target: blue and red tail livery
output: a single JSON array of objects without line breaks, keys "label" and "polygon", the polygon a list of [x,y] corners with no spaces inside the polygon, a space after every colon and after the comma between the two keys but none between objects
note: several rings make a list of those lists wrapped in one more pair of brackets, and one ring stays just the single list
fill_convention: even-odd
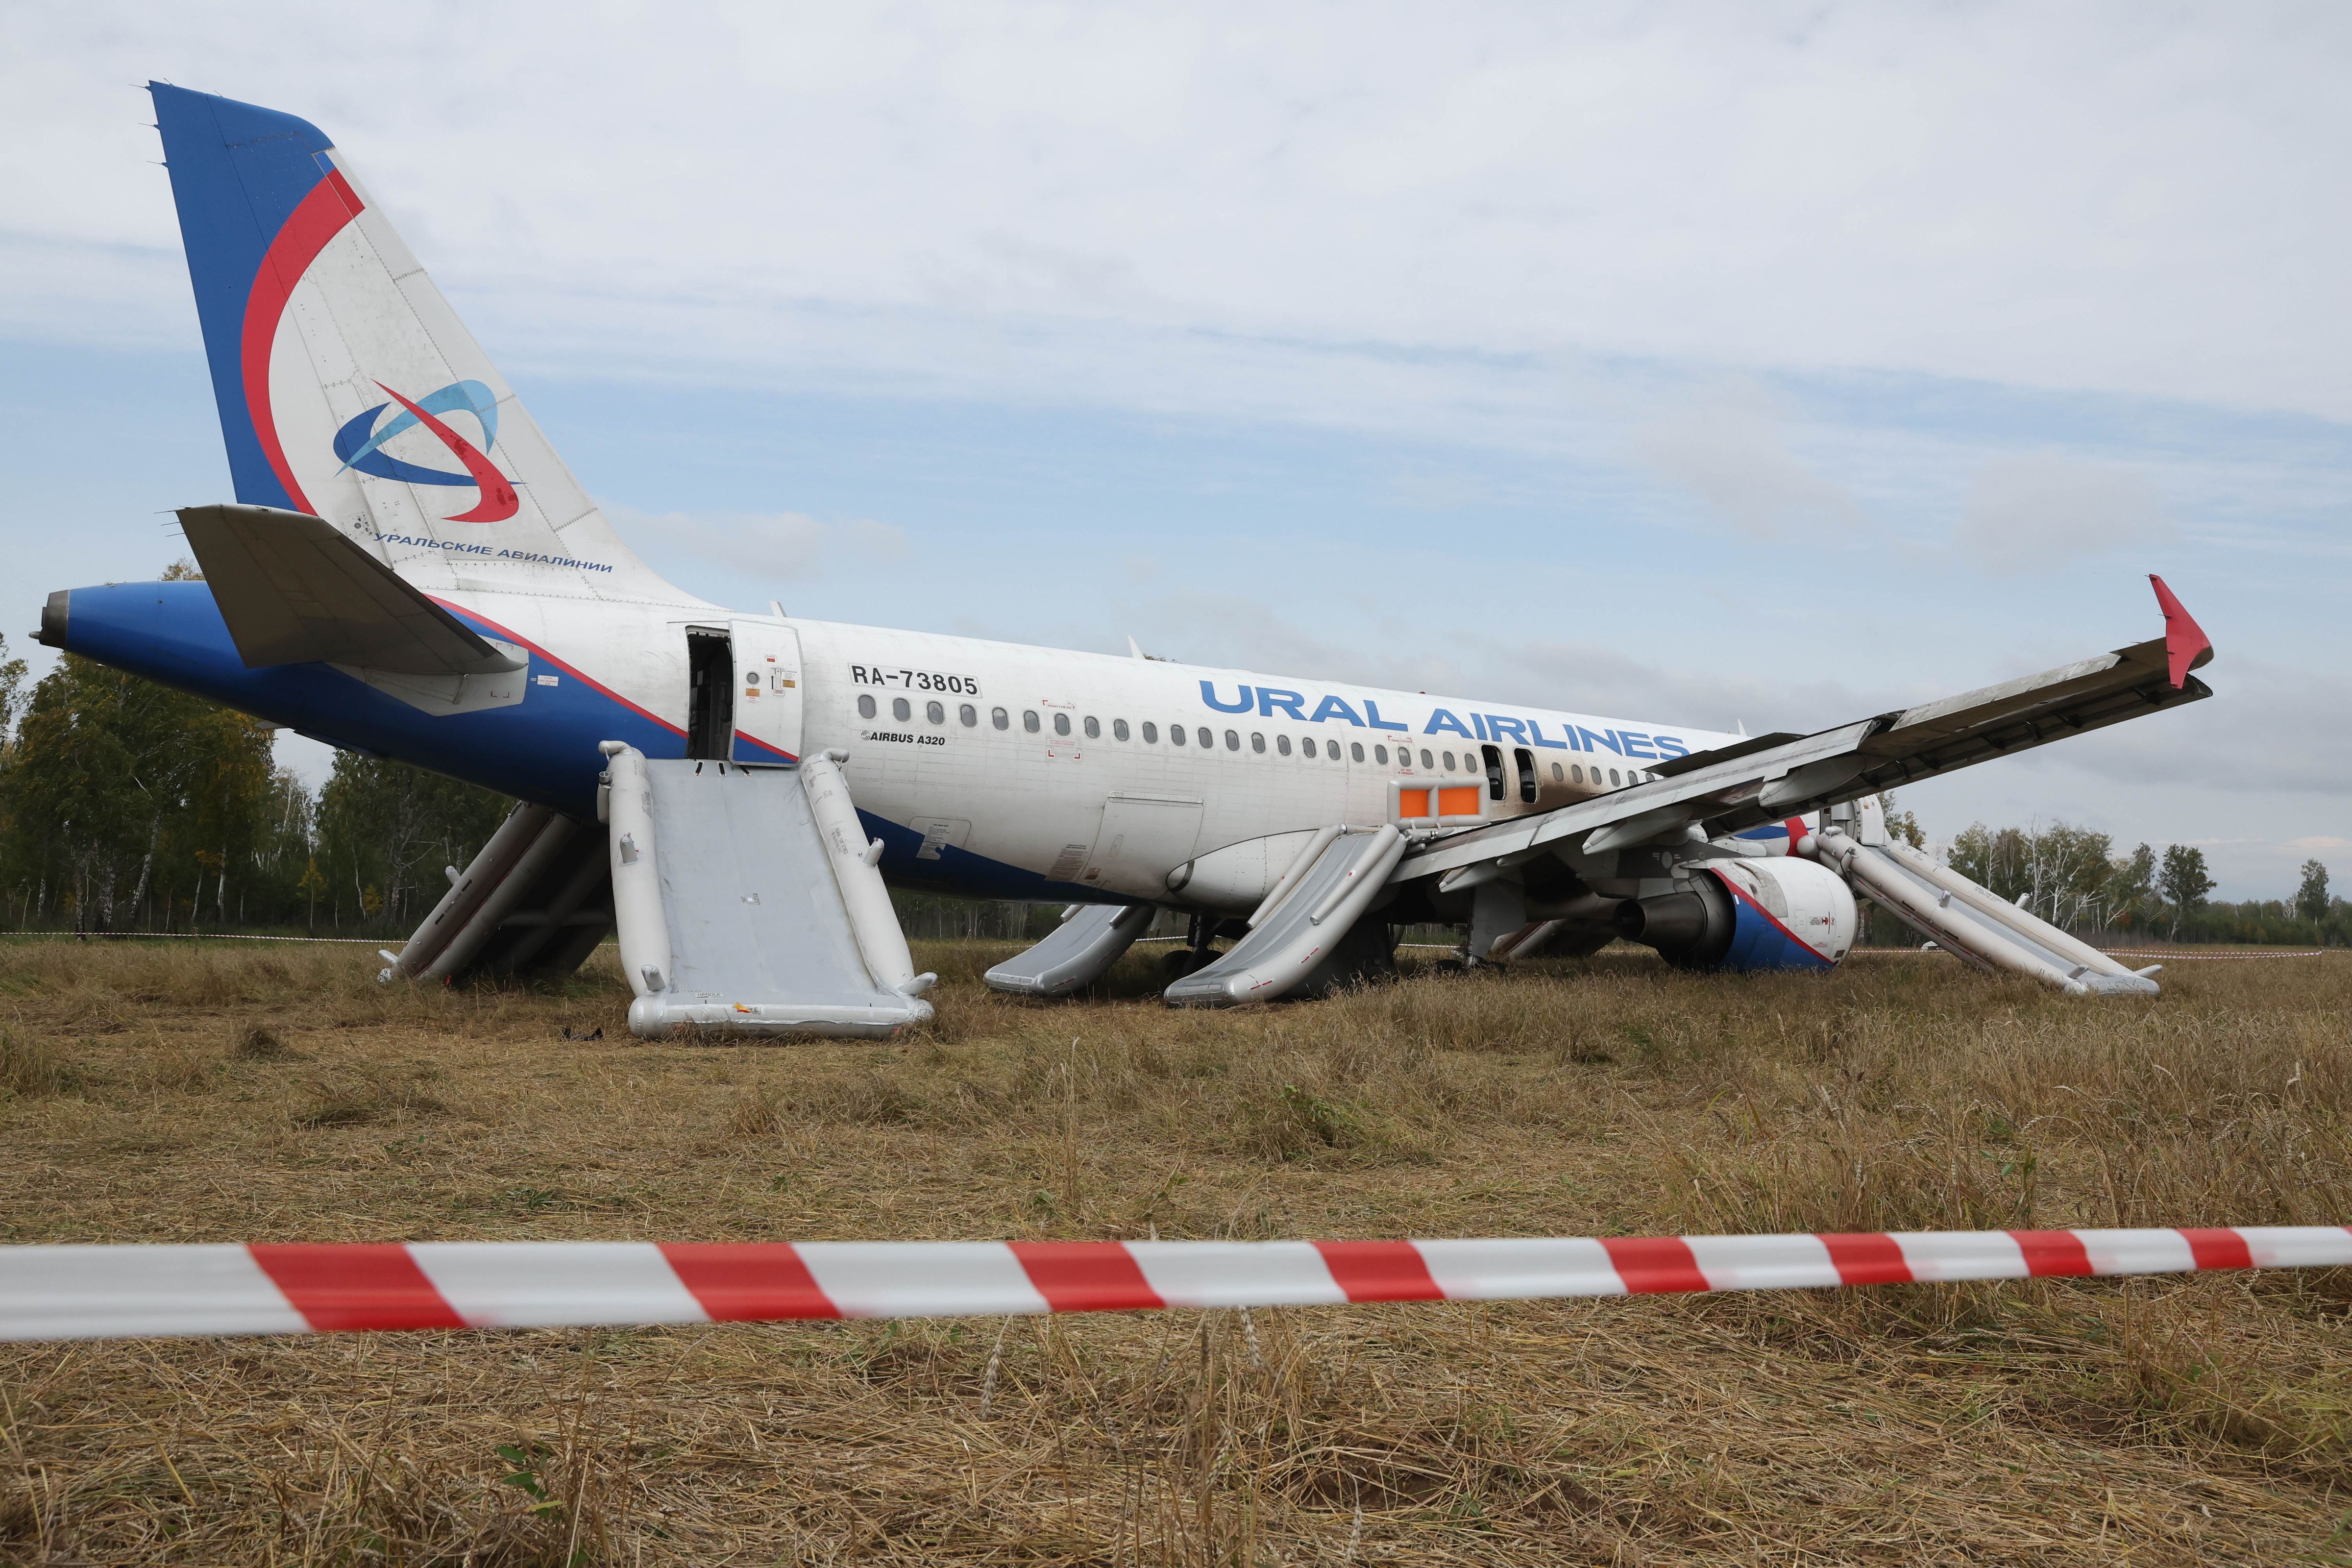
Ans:
[{"label": "blue and red tail livery", "polygon": [[289,295],[324,246],[354,218],[364,204],[331,160],[332,144],[321,131],[299,117],[154,82],[150,86],[164,145],[236,496],[244,503],[314,510],[286,457],[270,396],[270,361]]},{"label": "blue and red tail livery", "polygon": [[298,116],[152,83],[238,501],[320,515],[359,540],[405,577],[438,588],[455,588],[460,558],[467,579],[509,578],[536,593],[593,593],[629,582],[637,592],[655,591],[650,576],[620,543],[327,135]]}]

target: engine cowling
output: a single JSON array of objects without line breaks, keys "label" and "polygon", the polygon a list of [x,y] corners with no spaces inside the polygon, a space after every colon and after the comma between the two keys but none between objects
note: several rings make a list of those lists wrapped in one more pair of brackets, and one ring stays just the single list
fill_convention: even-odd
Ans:
[{"label": "engine cowling", "polygon": [[1822,866],[1797,858],[1712,861],[1694,868],[1689,889],[1626,902],[1616,911],[1617,932],[1627,940],[1653,945],[1670,963],[1688,969],[1745,971],[1831,968],[1842,960],[1851,947],[1858,926],[1855,901],[1844,880]]}]

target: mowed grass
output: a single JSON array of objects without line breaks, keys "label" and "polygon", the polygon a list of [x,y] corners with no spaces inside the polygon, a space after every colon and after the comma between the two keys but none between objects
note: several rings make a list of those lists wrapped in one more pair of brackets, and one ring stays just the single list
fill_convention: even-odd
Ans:
[{"label": "mowed grass", "polygon": [[[1831,977],[1685,977],[1630,952],[1496,976],[1426,974],[1330,1002],[1222,1013],[1169,1012],[1149,995],[1156,949],[1129,957],[1101,997],[1041,1005],[992,996],[976,978],[1006,947],[936,943],[917,957],[943,974],[934,1026],[889,1044],[646,1045],[625,1033],[625,992],[608,959],[557,994],[383,989],[363,948],[0,942],[0,1238],[10,1242],[494,1238],[1325,1237],[2341,1222],[2352,1219],[2352,960],[2178,963],[2158,1000],[2071,1000],[1922,956],[1853,962]],[[476,1332],[0,1347],[0,1561],[275,1563],[2352,1563],[2352,1278],[2280,1274],[1615,1300],[655,1330]]]}]

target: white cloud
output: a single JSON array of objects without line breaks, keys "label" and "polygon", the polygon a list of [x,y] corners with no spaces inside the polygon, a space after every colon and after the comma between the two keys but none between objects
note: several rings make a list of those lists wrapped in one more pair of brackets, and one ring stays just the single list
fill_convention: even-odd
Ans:
[{"label": "white cloud", "polygon": [[1697,497],[1738,531],[1755,539],[1774,540],[1826,528],[1838,533],[1851,532],[1864,515],[1852,492],[1805,466],[1790,449],[1787,416],[1760,388],[1745,385],[1725,388],[1703,404],[1686,407],[1642,427],[1632,443],[1634,458],[1658,476]]},{"label": "white cloud", "polygon": [[2079,557],[2135,545],[2167,544],[2179,533],[2148,479],[2126,466],[2086,460],[2054,450],[2000,457],[1986,462],[1977,474],[1953,541],[1961,556],[1996,574],[2007,575],[2053,569]]},{"label": "white cloud", "polygon": [[739,573],[754,583],[804,582],[824,575],[829,563],[847,559],[866,563],[898,559],[908,550],[904,532],[895,525],[867,519],[829,523],[797,512],[752,513],[726,511],[646,513],[625,507],[606,506],[606,516],[658,571],[661,558],[679,551]]},{"label": "white cloud", "polygon": [[[2330,5],[2196,8],[1684,4],[1626,9],[1465,4],[1444,10],[1211,3],[1171,12],[1045,4],[904,8],[478,6],[420,0],[397,29],[354,29],[340,9],[249,0],[199,8],[119,0],[18,10],[0,58],[17,140],[0,183],[8,231],[58,258],[5,292],[11,329],[65,335],[185,331],[171,211],[140,97],[121,85],[151,74],[305,114],[334,134],[453,291],[521,299],[581,362],[725,363],[859,318],[894,373],[965,374],[957,351],[977,321],[1099,331],[1108,344],[1186,332],[1301,352],[1293,415],[1362,396],[1346,345],[1507,356],[1603,353],[1741,365],[1870,367],[2352,415],[2352,317],[2339,308],[2336,259],[2352,248],[2352,188],[2336,175],[2336,150],[2352,140],[2352,12]],[[1246,363],[1203,353],[1177,368],[1126,363],[1122,396],[1202,407],[1250,388]],[[1407,376],[1401,392],[1442,402],[1477,389]],[[81,279],[110,268],[128,275],[101,300]]]}]

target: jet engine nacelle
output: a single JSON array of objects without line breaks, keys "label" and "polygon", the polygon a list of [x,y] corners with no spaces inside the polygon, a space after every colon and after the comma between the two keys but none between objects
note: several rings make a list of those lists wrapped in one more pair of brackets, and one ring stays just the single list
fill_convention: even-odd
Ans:
[{"label": "jet engine nacelle", "polygon": [[1615,912],[1616,931],[1624,939],[1651,945],[1677,967],[1706,971],[1730,970],[1827,969],[1841,961],[1852,946],[1858,925],[1854,898],[1843,879],[1824,867],[1802,859],[1777,858],[1712,861],[1689,868],[1688,889],[1624,903]]}]

